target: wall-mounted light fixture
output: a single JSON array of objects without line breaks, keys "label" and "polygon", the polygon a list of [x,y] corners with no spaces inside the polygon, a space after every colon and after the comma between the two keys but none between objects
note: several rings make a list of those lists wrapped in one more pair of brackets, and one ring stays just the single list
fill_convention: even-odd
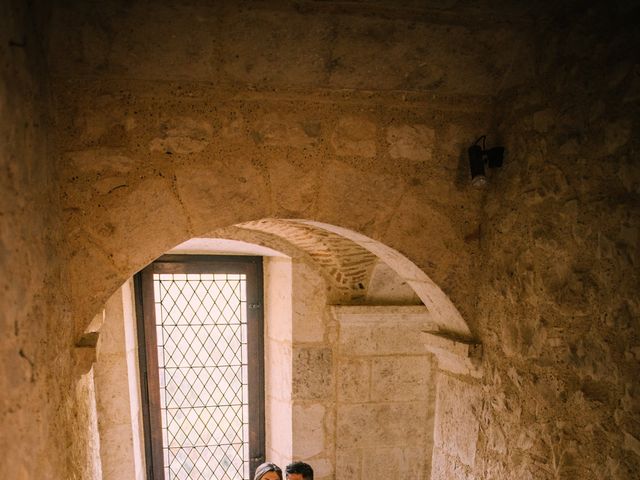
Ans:
[{"label": "wall-mounted light fixture", "polygon": [[[471,185],[477,188],[481,188],[485,186],[487,182],[485,171],[485,163],[491,168],[497,168],[502,166],[504,155],[504,147],[500,146],[487,150],[485,145],[486,135],[481,135],[468,150],[470,170],[471,174]],[[478,144],[482,140],[482,147]]]}]

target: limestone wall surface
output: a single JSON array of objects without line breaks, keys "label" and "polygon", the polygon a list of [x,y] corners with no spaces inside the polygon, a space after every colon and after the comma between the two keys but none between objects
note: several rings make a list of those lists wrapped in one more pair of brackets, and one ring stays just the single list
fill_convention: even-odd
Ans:
[{"label": "limestone wall surface", "polygon": [[69,313],[66,286],[61,280],[62,257],[60,251],[61,215],[58,207],[55,165],[47,134],[50,128],[48,77],[41,33],[47,17],[47,6],[36,2],[0,2],[0,172],[0,366],[0,477],[16,479],[91,479],[98,470],[96,437],[91,435],[95,419],[92,374],[78,375],[74,370],[74,352],[73,319]]},{"label": "limestone wall surface", "polygon": [[[70,356],[68,345],[60,348],[70,338],[49,339],[53,326],[62,319],[60,309],[52,310],[52,294],[49,290],[60,264],[52,258],[51,226],[55,224],[55,212],[51,208],[53,169],[48,157],[46,134],[49,122],[41,100],[46,100],[46,80],[41,45],[35,31],[41,18],[34,18],[34,11],[21,2],[2,2],[0,8],[0,160],[0,311],[0,476],[4,478],[59,478],[63,476],[64,464],[47,458],[49,452],[62,452],[61,446],[68,442],[70,411],[67,405],[73,401],[64,397],[47,365],[55,360],[56,350]],[[67,364],[58,372],[62,380],[69,375],[68,363],[60,357],[59,364]]]},{"label": "limestone wall surface", "polygon": [[49,56],[55,95],[56,131],[70,255],[68,265],[76,311],[87,318],[130,275],[168,249],[185,240],[236,223],[270,217],[310,219],[354,229],[404,253],[442,287],[466,317],[471,316],[469,267],[476,255],[480,194],[467,186],[465,147],[490,124],[491,93],[508,67],[506,58],[489,57],[477,39],[513,38],[515,28],[504,23],[486,30],[482,16],[461,20],[434,12],[437,20],[430,24],[425,13],[416,18],[413,8],[338,8],[341,2],[307,2],[304,8],[285,2],[218,2],[214,5],[157,3],[152,10],[145,4],[72,2],[53,10]]},{"label": "limestone wall surface", "polygon": [[331,309],[339,331],[334,354],[336,384],[335,393],[335,479],[347,480],[381,479],[398,477],[422,480],[431,478],[431,455],[433,448],[435,381],[433,357],[423,346],[420,333],[430,322],[429,313],[424,306],[336,306]]},{"label": "limestone wall surface", "polygon": [[[126,278],[175,245],[223,227],[264,218],[304,218],[353,229],[398,250],[419,266],[450,296],[465,318],[473,315],[471,267],[476,258],[481,193],[468,188],[464,149],[489,122],[493,90],[509,67],[509,56],[486,56],[483,42],[515,35],[513,27],[502,21],[498,28],[484,28],[484,17],[470,8],[471,19],[460,19],[439,10],[384,2],[357,9],[339,2],[245,2],[190,2],[178,3],[66,2],[52,7],[48,52],[55,117],[53,139],[60,178],[66,252],[64,274],[70,289],[76,336]],[[296,451],[294,455],[316,456],[323,474],[331,472],[336,452]],[[324,417],[318,405],[296,404],[300,419]],[[294,333],[306,341],[315,333],[302,324]],[[310,348],[297,353],[323,355],[322,350]],[[401,461],[401,449],[393,454]]]},{"label": "limestone wall surface", "polygon": [[[640,468],[638,240],[638,136],[639,66],[632,53],[639,51],[635,2],[547,4],[544,9],[530,2],[415,1],[113,2],[1,2],[0,143],[0,268],[1,296],[0,477],[23,479],[87,479],[97,477],[92,373],[74,371],[74,344],[96,312],[127,278],[174,245],[223,227],[264,218],[303,218],[352,229],[398,250],[428,274],[452,300],[483,347],[483,376],[479,381],[438,373],[438,402],[431,478],[480,479],[634,478]],[[482,133],[508,147],[505,167],[491,175],[488,189],[479,192],[469,187],[465,149]],[[46,63],[38,52],[40,43],[47,46]],[[457,432],[462,418],[465,434]]]},{"label": "limestone wall surface", "polygon": [[638,292],[640,243],[640,165],[638,161],[639,136],[640,66],[630,53],[640,51],[640,35],[631,18],[637,18],[637,5],[622,3],[589,7],[541,25],[530,39],[533,50],[521,61],[529,63],[532,74],[519,85],[502,93],[498,127],[510,157],[488,190],[483,210],[481,246],[484,263],[479,279],[482,285],[478,298],[478,329],[485,349],[485,375],[475,394],[481,395],[476,414],[480,431],[474,468],[455,478],[584,479],[633,479],[640,473],[640,309]]}]

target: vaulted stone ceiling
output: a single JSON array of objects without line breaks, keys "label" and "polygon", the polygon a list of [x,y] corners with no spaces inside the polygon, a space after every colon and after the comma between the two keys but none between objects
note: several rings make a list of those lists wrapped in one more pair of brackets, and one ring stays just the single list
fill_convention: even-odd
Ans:
[{"label": "vaulted stone ceiling", "polygon": [[338,288],[363,293],[368,283],[370,274],[377,257],[350,240],[328,231],[291,221],[285,220],[270,220],[263,221],[249,222],[239,225],[244,228],[266,232],[285,238],[295,246],[307,252],[315,262],[329,274]]},{"label": "vaulted stone ceiling", "polygon": [[243,236],[238,233],[238,229],[251,232],[247,240],[257,242],[278,249],[278,243],[273,237],[285,242],[297,250],[304,252],[317,267],[328,283],[328,289],[335,303],[389,303],[393,302],[404,303],[421,303],[417,297],[406,283],[374,254],[347,238],[321,228],[294,220],[265,219],[240,224],[234,229],[226,229],[222,236],[233,237]]}]

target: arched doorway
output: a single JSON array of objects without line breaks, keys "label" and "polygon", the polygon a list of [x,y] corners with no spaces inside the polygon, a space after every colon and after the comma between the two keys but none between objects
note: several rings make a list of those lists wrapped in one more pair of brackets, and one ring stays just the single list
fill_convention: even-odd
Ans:
[{"label": "arched doorway", "polygon": [[[466,324],[443,292],[413,263],[393,249],[355,232],[331,225],[302,220],[263,219],[220,229],[205,237],[194,238],[173,248],[171,253],[192,254],[262,255],[265,259],[265,329],[267,458],[280,464],[299,458],[313,464],[321,478],[355,475],[364,478],[372,474],[366,470],[381,468],[375,459],[383,455],[387,461],[382,471],[411,468],[404,473],[415,478],[428,478],[433,447],[433,419],[435,415],[436,353],[440,362],[471,366],[471,353],[459,350],[472,342]],[[125,349],[120,374],[129,378],[123,391],[127,390],[133,419],[139,408],[131,388],[131,363],[136,361]],[[134,472],[142,465],[139,425],[132,425],[130,440],[137,444],[138,460],[131,459]],[[124,463],[103,449],[103,462]],[[123,291],[126,304],[132,297],[126,283]],[[133,335],[133,314],[130,310],[129,336]],[[98,399],[103,397],[98,373],[97,381]],[[109,427],[103,422],[100,429],[105,432]]]}]

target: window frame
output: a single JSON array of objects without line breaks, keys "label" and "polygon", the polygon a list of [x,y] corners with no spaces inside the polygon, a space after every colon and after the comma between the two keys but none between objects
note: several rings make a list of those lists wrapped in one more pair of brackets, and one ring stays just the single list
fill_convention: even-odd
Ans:
[{"label": "window frame", "polygon": [[138,349],[146,470],[147,480],[164,480],[164,468],[158,356],[155,316],[153,274],[199,274],[203,273],[224,274],[246,274],[248,380],[249,430],[249,464],[250,478],[253,478],[256,467],[265,461],[265,441],[264,338],[263,257],[251,256],[208,255],[184,255],[172,254],[162,256],[134,276]]}]

